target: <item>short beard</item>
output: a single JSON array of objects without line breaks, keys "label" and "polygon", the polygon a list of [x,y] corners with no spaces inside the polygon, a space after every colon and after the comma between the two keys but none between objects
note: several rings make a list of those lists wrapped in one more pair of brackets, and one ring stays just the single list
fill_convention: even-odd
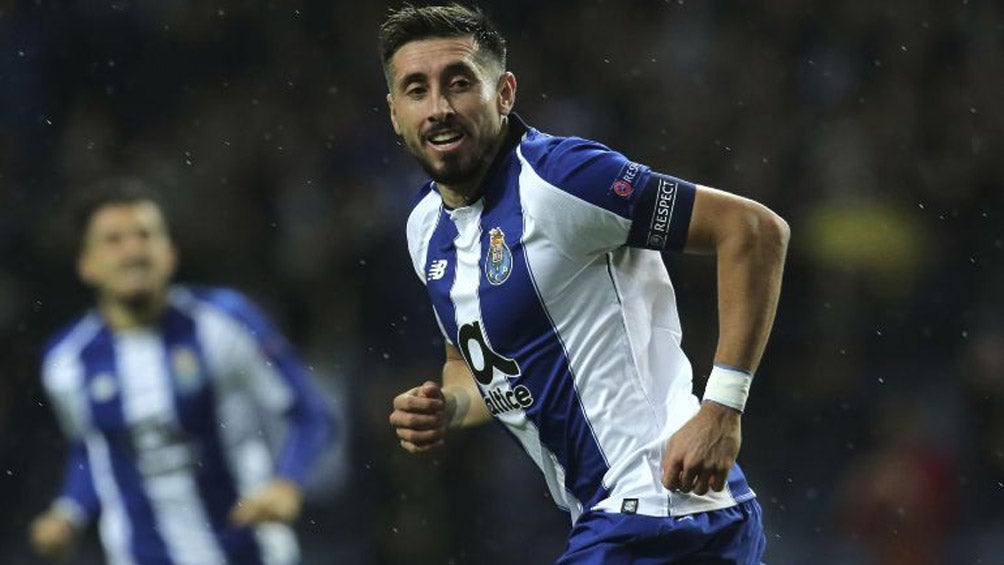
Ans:
[{"label": "short beard", "polygon": [[497,144],[496,140],[486,140],[485,144],[477,148],[477,150],[465,164],[458,159],[450,158],[444,159],[442,168],[435,168],[420,148],[408,147],[423,169],[437,184],[445,185],[452,188],[475,182],[478,177],[487,167]]}]

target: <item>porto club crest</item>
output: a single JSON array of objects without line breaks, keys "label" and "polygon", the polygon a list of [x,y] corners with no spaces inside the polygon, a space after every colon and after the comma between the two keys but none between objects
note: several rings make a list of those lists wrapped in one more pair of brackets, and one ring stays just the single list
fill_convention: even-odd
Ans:
[{"label": "porto club crest", "polygon": [[489,250],[484,264],[485,274],[488,281],[493,285],[500,285],[506,281],[511,273],[512,269],[512,254],[505,240],[505,234],[498,226],[489,231]]}]

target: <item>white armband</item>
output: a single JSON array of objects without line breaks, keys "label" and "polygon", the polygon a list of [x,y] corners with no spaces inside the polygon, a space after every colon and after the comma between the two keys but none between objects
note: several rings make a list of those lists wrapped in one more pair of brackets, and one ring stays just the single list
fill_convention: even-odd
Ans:
[{"label": "white armband", "polygon": [[715,365],[710,373],[703,398],[705,401],[710,400],[743,412],[753,378],[752,374],[738,369]]}]

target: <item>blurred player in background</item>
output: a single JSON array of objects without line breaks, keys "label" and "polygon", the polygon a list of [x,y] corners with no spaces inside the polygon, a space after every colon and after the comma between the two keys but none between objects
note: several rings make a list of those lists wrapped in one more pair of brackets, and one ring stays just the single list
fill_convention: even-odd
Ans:
[{"label": "blurred player in background", "polygon": [[[379,32],[392,126],[432,179],[421,188],[408,221],[406,236],[416,272],[426,286],[447,343],[441,384],[429,381],[394,398],[390,420],[404,449],[418,453],[442,445],[448,429],[475,425],[497,418],[540,466],[555,503],[570,512],[574,526],[560,563],[759,563],[765,548],[760,506],[735,460],[741,444],[740,417],[775,314],[788,238],[788,224],[764,206],[740,197],[661,174],[593,141],[548,136],[528,126],[513,112],[517,79],[505,68],[505,41],[480,11],[455,5],[417,8],[407,5],[391,13]],[[660,252],[667,250],[717,254],[719,342],[703,403],[693,395],[691,365],[680,347],[681,331],[673,290]]]},{"label": "blurred player in background", "polygon": [[[45,349],[43,383],[70,445],[62,490],[52,506],[33,522],[30,534],[33,547],[44,556],[66,554],[76,535],[88,522],[100,515],[99,532],[109,564],[298,564],[298,545],[289,524],[300,514],[302,481],[330,436],[330,413],[289,344],[250,301],[234,290],[169,285],[178,259],[161,208],[139,182],[116,179],[89,193],[78,214],[78,276],[96,291],[97,305],[56,335]],[[277,424],[285,424],[283,439],[274,456],[265,438]]]}]

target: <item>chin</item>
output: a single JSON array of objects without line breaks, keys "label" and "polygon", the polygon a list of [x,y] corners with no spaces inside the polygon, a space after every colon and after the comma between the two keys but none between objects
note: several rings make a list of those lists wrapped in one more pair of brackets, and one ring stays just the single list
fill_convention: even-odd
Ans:
[{"label": "chin", "polygon": [[140,288],[129,289],[118,294],[118,300],[131,308],[143,308],[154,302],[158,295],[158,290],[153,288],[146,287]]}]

